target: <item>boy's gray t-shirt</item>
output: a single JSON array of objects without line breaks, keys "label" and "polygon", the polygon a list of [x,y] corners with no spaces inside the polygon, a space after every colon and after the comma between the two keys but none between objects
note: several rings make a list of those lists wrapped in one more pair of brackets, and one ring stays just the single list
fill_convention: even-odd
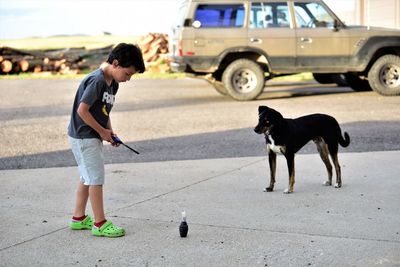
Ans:
[{"label": "boy's gray t-shirt", "polygon": [[109,118],[109,114],[113,106],[115,100],[115,96],[119,88],[118,83],[113,80],[111,86],[107,85],[102,69],[97,69],[86,76],[79,86],[78,90],[76,94],[73,106],[70,123],[68,127],[68,135],[76,139],[91,138],[97,138],[101,139],[100,135],[83,121],[77,112],[80,103],[83,102],[89,105],[90,107],[89,111],[94,118],[102,127],[107,128]]}]

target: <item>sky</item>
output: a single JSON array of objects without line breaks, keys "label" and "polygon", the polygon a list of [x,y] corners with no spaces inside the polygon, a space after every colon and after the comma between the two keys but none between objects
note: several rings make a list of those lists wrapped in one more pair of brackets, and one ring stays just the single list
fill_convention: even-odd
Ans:
[{"label": "sky", "polygon": [[[170,33],[172,25],[177,15],[178,9],[183,0],[0,0],[0,40],[11,39],[17,39],[29,37],[47,37],[57,35],[73,35],[77,34],[92,35],[100,35],[104,32],[108,32],[114,35],[133,36],[145,35],[150,32]],[[325,0],[334,11],[341,10],[355,0]]]},{"label": "sky", "polygon": [[133,36],[144,35],[150,32],[160,32],[169,33],[175,17],[180,6],[181,0],[0,0],[0,39],[16,39],[28,37],[46,37],[56,35],[72,35],[76,34],[95,35],[99,35],[106,31],[116,35]]}]

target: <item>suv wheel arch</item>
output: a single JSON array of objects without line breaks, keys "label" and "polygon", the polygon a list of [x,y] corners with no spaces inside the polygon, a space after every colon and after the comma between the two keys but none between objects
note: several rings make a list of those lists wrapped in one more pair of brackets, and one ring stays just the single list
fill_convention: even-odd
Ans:
[{"label": "suv wheel arch", "polygon": [[[220,71],[221,75],[220,77],[222,78],[222,73],[229,64],[236,60],[241,59],[248,59],[259,63],[263,68],[265,72],[270,72],[270,67],[269,63],[268,56],[265,52],[261,50],[256,48],[242,47],[235,47],[237,48],[230,49],[223,52],[219,57],[218,65],[218,69],[216,72]],[[217,80],[217,76],[216,77]]]}]

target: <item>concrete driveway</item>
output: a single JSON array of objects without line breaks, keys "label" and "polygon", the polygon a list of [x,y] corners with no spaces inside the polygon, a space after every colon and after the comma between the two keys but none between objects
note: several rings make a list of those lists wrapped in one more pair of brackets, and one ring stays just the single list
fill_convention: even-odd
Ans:
[{"label": "concrete driveway", "polygon": [[[253,102],[236,102],[218,95],[206,82],[190,79],[172,80],[138,80],[122,86],[113,114],[113,124],[122,139],[143,153],[137,157],[124,148],[105,147],[106,167],[105,206],[108,218],[127,230],[126,236],[118,239],[95,238],[87,231],[72,231],[66,226],[71,217],[78,174],[67,145],[65,132],[73,96],[79,80],[46,80],[0,81],[0,92],[8,98],[1,98],[0,159],[0,218],[3,225],[0,229],[0,266],[400,266],[400,201],[399,128],[400,114],[398,110],[400,98],[380,96],[372,92],[356,93],[347,88],[321,87],[317,84],[277,85]],[[289,118],[316,112],[328,113],[336,117],[344,130],[349,132],[352,142],[349,148],[340,150],[339,159],[342,166],[343,188],[321,186],[326,178],[326,171],[313,145],[308,145],[296,157],[296,184],[294,194],[282,194],[288,183],[286,164],[283,157],[278,157],[277,180],[274,193],[266,193],[262,190],[268,182],[268,166],[263,137],[253,133],[252,128],[257,123],[257,105],[268,105],[279,110]],[[186,239],[179,238],[178,229],[182,210],[188,214],[189,234]]]}]

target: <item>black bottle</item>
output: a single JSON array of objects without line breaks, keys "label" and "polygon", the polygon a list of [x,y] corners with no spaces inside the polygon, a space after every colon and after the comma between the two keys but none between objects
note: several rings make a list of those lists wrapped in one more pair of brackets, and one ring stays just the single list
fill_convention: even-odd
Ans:
[{"label": "black bottle", "polygon": [[187,237],[188,231],[188,225],[186,221],[186,213],[184,210],[182,213],[182,220],[180,225],[179,228],[180,237],[185,238],[183,237]]}]

